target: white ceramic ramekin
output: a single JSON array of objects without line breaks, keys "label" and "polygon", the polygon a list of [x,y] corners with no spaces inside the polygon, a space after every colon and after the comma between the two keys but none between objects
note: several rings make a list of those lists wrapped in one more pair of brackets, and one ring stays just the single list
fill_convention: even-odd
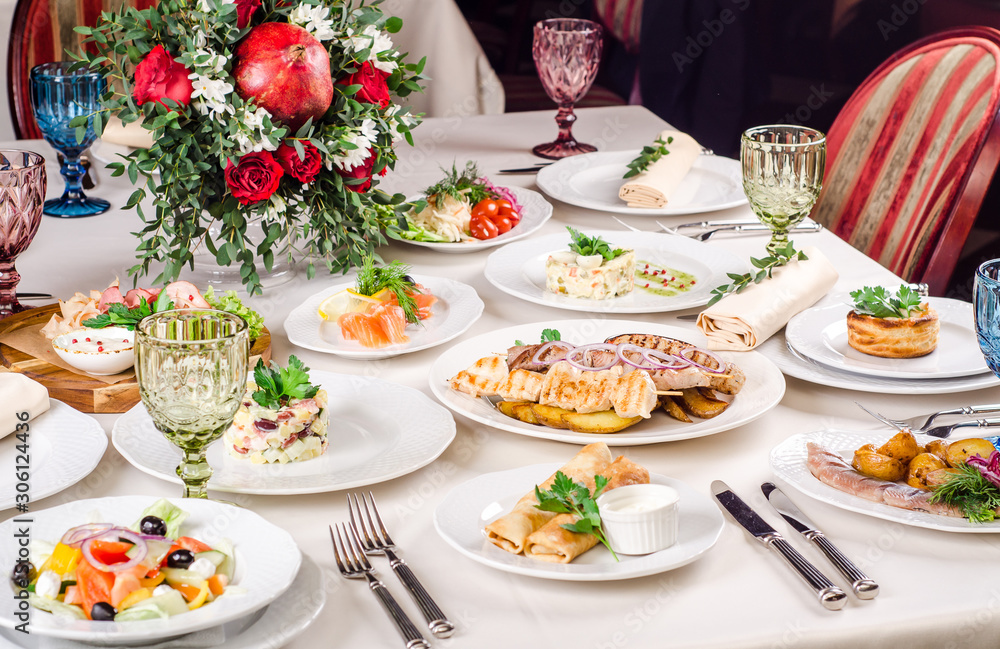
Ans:
[{"label": "white ceramic ramekin", "polygon": [[676,542],[678,534],[678,511],[679,493],[670,486],[653,484],[640,484],[620,487],[602,494],[597,500],[604,532],[616,553],[631,555],[649,554],[667,548]]},{"label": "white ceramic ramekin", "polygon": [[[79,329],[57,337],[51,342],[55,351],[65,362],[92,375],[112,375],[117,374],[133,366],[134,360],[134,332],[122,327],[108,327],[101,329]],[[116,344],[125,347],[103,351],[83,351],[73,348],[73,340],[84,340],[89,339],[95,343],[99,340],[114,340]]]}]

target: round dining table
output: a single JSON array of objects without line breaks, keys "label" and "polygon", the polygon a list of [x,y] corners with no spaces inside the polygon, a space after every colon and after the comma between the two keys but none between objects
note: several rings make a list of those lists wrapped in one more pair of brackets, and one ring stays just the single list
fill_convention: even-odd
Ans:
[{"label": "round dining table", "polygon": [[[993,647],[1000,645],[1000,555],[1000,535],[955,533],[911,526],[842,509],[786,488],[787,495],[882,589],[876,599],[864,601],[851,596],[842,611],[825,610],[796,574],[728,517],[716,545],[689,565],[652,575],[621,580],[580,582],[543,579],[496,570],[460,554],[435,531],[434,512],[452,491],[480,475],[543,463],[564,464],[580,446],[506,432],[455,414],[458,435],[439,458],[418,470],[369,487],[400,552],[457,628],[449,639],[428,638],[434,647],[506,648],[583,647],[590,649],[656,647],[740,649],[873,647],[918,649]],[[655,473],[677,479],[708,496],[712,481],[723,480],[823,572],[843,582],[822,554],[777,517],[761,493],[760,484],[775,479],[768,460],[771,449],[792,435],[830,429],[891,433],[855,406],[855,400],[876,411],[905,417],[961,405],[1000,402],[998,387],[948,394],[886,394],[832,387],[785,376],[785,392],[778,405],[750,423],[710,436],[647,445],[615,446],[614,435],[594,436]],[[283,363],[294,353],[313,369],[381,379],[432,394],[427,373],[441,353],[464,340],[512,325],[581,318],[598,322],[610,318],[670,325],[695,329],[693,321],[677,318],[700,310],[626,315],[568,311],[519,299],[496,288],[483,275],[489,251],[449,254],[394,241],[378,251],[384,259],[410,263],[415,274],[453,278],[473,287],[486,305],[482,317],[458,338],[441,346],[380,360],[354,360],[291,345],[282,326],[288,314],[308,297],[344,279],[320,272],[310,281],[302,269],[292,281],[249,300],[271,330],[274,358]],[[251,495],[213,492],[209,494],[245,506],[288,532],[320,572],[327,603],[308,628],[280,629],[248,646],[300,649],[402,647],[402,641],[363,582],[342,579],[335,564],[328,525],[348,519],[347,491],[294,495]],[[129,181],[94,164],[96,186],[88,192],[111,201],[112,211],[92,218],[66,219],[44,217],[32,245],[17,261],[21,291],[50,293],[65,300],[77,291],[104,288],[117,277],[128,284],[141,222],[134,209],[122,209],[132,190]],[[414,146],[400,145],[397,167],[383,180],[382,188],[411,196],[440,179],[443,169],[472,160],[498,184],[536,189],[534,175],[497,175],[498,170],[534,165],[531,147],[555,136],[554,111],[428,119],[414,131]],[[33,511],[80,499],[121,495],[180,496],[181,487],[136,469],[110,445],[96,469],[85,479],[31,505]],[[634,106],[579,110],[573,134],[603,151],[633,151],[652,141],[667,125],[647,110]],[[840,272],[831,296],[872,284],[897,285],[900,279],[828,231],[793,235],[797,246],[817,246]],[[554,215],[532,238],[566,231],[567,227],[629,231],[608,213],[576,207],[552,199]],[[628,225],[643,232],[703,219],[754,219],[745,205],[709,214],[658,217],[617,214]],[[765,235],[716,236],[707,242],[744,258],[764,256]],[[63,191],[53,150],[40,140],[2,143],[40,152],[48,159],[49,197]],[[374,564],[405,611],[423,629],[422,616],[381,558]],[[287,591],[280,598],[303,603],[316,593]],[[332,413],[329,453],[338,453],[336,415]],[[109,436],[118,415],[94,415]],[[523,493],[525,485],[511,484],[511,493]]]}]

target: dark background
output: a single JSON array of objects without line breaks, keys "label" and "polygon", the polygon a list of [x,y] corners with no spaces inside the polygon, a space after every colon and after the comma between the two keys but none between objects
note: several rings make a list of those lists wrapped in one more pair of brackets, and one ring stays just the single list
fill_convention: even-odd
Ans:
[{"label": "dark background", "polygon": [[[640,103],[720,154],[732,156],[738,152],[739,134],[751,126],[770,123],[798,123],[826,131],[854,89],[892,53],[923,37],[953,27],[975,24],[1000,28],[1000,0],[643,0],[641,32],[637,52],[608,34],[600,72],[594,87],[578,106]],[[537,80],[531,53],[532,27],[539,20],[556,17],[598,18],[594,0],[457,0],[508,93],[507,111],[554,109]],[[1000,256],[1000,178],[995,178],[947,292],[951,296],[971,300],[971,279],[978,263]],[[734,19],[724,26],[717,20],[726,9]]]}]

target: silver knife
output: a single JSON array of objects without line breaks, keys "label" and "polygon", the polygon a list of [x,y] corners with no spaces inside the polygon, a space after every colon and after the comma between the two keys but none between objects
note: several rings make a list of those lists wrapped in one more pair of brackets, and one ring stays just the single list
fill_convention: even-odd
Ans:
[{"label": "silver knife", "polygon": [[789,544],[786,540],[741,499],[723,481],[717,480],[711,484],[712,491],[716,499],[733,517],[740,524],[756,539],[766,546],[776,551],[803,579],[816,593],[821,604],[828,610],[839,610],[847,604],[847,597],[843,590],[836,586],[822,573]]},{"label": "silver knife", "polygon": [[842,574],[851,581],[851,587],[856,596],[860,599],[866,600],[875,598],[879,592],[879,587],[876,582],[868,577],[835,546],[804,514],[776,485],[770,482],[766,482],[761,485],[761,489],[771,505],[786,521],[794,529],[810,541],[815,543]]}]

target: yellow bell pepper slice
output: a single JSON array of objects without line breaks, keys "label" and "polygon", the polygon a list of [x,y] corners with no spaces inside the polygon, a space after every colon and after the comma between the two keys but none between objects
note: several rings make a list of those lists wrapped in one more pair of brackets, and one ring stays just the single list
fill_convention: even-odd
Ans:
[{"label": "yellow bell pepper slice", "polygon": [[164,582],[165,576],[161,571],[156,577],[150,578],[140,578],[140,583],[142,587],[152,589]]},{"label": "yellow bell pepper slice", "polygon": [[43,564],[38,574],[46,570],[50,570],[61,576],[74,572],[82,556],[82,551],[77,548],[72,548],[60,542],[55,547],[51,555]]},{"label": "yellow bell pepper slice", "polygon": [[202,606],[206,601],[210,593],[210,589],[207,580],[203,580],[200,585],[198,594],[188,604],[188,610],[194,610]]},{"label": "yellow bell pepper slice", "polygon": [[152,596],[152,589],[144,587],[145,588],[140,588],[132,592],[123,599],[119,605],[118,610],[121,611],[125,610],[134,605]]}]

